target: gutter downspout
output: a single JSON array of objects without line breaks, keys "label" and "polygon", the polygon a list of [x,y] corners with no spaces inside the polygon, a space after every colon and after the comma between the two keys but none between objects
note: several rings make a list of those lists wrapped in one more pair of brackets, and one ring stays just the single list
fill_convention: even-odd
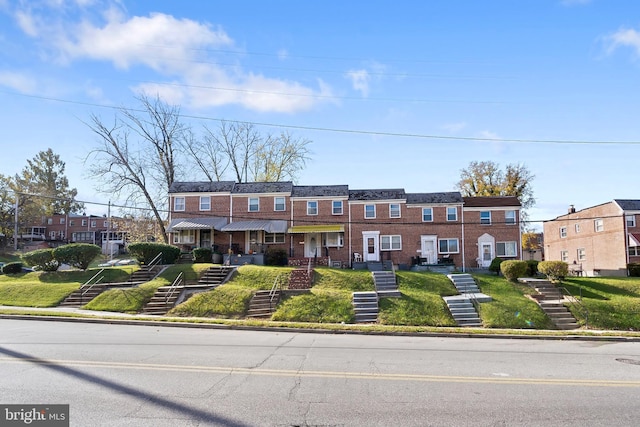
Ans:
[{"label": "gutter downspout", "polygon": [[464,204],[462,204],[461,207],[461,221],[462,243],[462,271],[466,273],[466,265],[465,246],[465,229],[464,224],[465,226],[464,215]]}]

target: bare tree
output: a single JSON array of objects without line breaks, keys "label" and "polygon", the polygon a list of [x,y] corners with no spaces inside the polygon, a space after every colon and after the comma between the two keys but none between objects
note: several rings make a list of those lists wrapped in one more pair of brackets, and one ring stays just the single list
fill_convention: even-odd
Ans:
[{"label": "bare tree", "polygon": [[184,141],[189,135],[189,128],[181,122],[179,109],[164,102],[158,98],[151,99],[144,95],[138,98],[142,107],[142,111],[123,108],[119,110],[112,124],[107,124],[99,117],[92,114],[87,125],[99,138],[98,146],[91,151],[85,160],[89,165],[89,174],[101,182],[99,189],[103,193],[119,195],[126,194],[126,202],[135,204],[142,202],[150,209],[159,227],[164,240],[168,242],[164,223],[165,217],[162,212],[166,208],[165,201],[169,188],[176,178],[180,169],[180,149]]},{"label": "bare tree", "polygon": [[309,151],[308,147],[312,141],[302,138],[295,138],[287,132],[283,132],[275,137],[269,135],[259,147],[253,158],[251,173],[254,181],[279,181],[287,179],[294,180],[298,172],[303,169],[308,157]]}]

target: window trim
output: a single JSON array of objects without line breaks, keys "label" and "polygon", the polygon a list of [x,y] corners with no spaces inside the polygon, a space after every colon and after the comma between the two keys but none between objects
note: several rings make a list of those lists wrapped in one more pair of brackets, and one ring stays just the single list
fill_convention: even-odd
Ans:
[{"label": "window trim", "polygon": [[636,222],[635,215],[631,214],[633,215],[625,215],[625,220],[627,227],[631,227],[632,228],[636,227]]},{"label": "window trim", "polygon": [[265,231],[263,236],[264,244],[284,244],[286,241],[286,237],[285,233],[270,233]]},{"label": "window trim", "polygon": [[594,231],[596,232],[600,232],[604,231],[604,223],[603,219],[599,218],[594,220]]},{"label": "window trim", "polygon": [[[185,211],[186,207],[186,201],[184,196],[174,196],[174,211],[179,212]],[[177,203],[181,200],[181,204]]]},{"label": "window trim", "polygon": [[[401,207],[399,203],[390,203],[389,206],[389,218],[401,218]],[[393,207],[396,206],[397,206],[397,215],[395,215],[393,214],[394,210]]]},{"label": "window trim", "polygon": [[568,251],[566,250],[561,250],[560,253],[560,260],[564,262],[567,262],[568,260]]},{"label": "window trim", "polygon": [[578,234],[581,232],[581,225],[580,223],[576,223],[574,226],[575,233]]},{"label": "window trim", "polygon": [[[380,235],[380,251],[402,251],[402,235]],[[385,246],[385,239],[388,242]]]},{"label": "window trim", "polygon": [[[506,211],[505,212],[505,224],[509,224],[512,225],[516,224],[517,220],[517,217],[516,210],[508,210]],[[513,217],[511,219],[511,213]]]},{"label": "window trim", "polygon": [[[274,197],[274,211],[279,212],[286,211],[286,199],[287,198],[278,196],[279,197]],[[282,207],[283,208],[279,209],[278,208],[279,205],[278,200],[282,200],[282,204],[281,202]]]},{"label": "window trim", "polygon": [[344,245],[344,232],[327,232],[325,236],[324,237],[324,246],[327,247],[343,247]]},{"label": "window trim", "polygon": [[309,200],[311,201],[307,201],[307,213],[306,211],[307,216],[317,216],[319,213],[318,205],[318,201],[316,200]]},{"label": "window trim", "polygon": [[[375,219],[376,217],[376,205],[374,204],[365,204],[364,207],[364,218],[367,219]],[[373,208],[372,209],[373,216],[368,216],[367,208],[369,207]]]},{"label": "window trim", "polygon": [[582,262],[586,261],[586,252],[585,248],[577,248],[576,252],[577,258],[578,261]]},{"label": "window trim", "polygon": [[[460,248],[459,239],[457,238],[444,238],[442,239],[438,239],[438,253],[441,254],[455,254],[460,253]],[[451,252],[450,248],[451,244],[449,243],[453,242],[454,240],[456,243],[456,250]],[[441,250],[441,243],[446,241],[447,243],[447,247],[445,252]]]},{"label": "window trim", "polygon": [[[447,222],[454,222],[458,221],[458,214],[457,216],[458,211],[457,207],[453,206],[447,206],[446,209],[446,214]],[[453,219],[451,219],[450,210],[453,210]]]},{"label": "window trim", "polygon": [[561,226],[563,227],[559,227],[559,234],[560,238],[566,238],[567,236],[567,227],[565,226]]},{"label": "window trim", "polygon": [[[503,241],[499,242],[496,242],[496,256],[508,258],[517,258],[518,256],[518,245],[516,241]],[[507,251],[507,245],[512,246],[513,252],[513,254],[508,254]],[[499,245],[503,245],[503,253],[500,253],[499,249]]]},{"label": "window trim", "polygon": [[[423,207],[422,210],[422,222],[433,222],[433,208],[431,207]],[[425,219],[425,211],[427,211],[427,210],[430,212],[429,217],[431,219]]]},{"label": "window trim", "polygon": [[[211,209],[211,196],[200,196],[199,201],[199,210],[202,211],[210,211]],[[208,198],[208,206],[207,204],[203,204],[203,201],[207,200]]]},{"label": "window trim", "polygon": [[[483,225],[491,225],[492,221],[491,215],[491,211],[480,211],[480,224]],[[483,218],[483,214],[487,216],[488,217]]]},{"label": "window trim", "polygon": [[[333,200],[332,203],[332,215],[342,215],[344,214],[343,201],[341,200]],[[339,212],[337,212],[336,208],[336,204],[339,203]]]},{"label": "window trim", "polygon": [[[248,212],[259,212],[260,210],[260,198],[258,197],[249,197],[248,200]],[[252,209],[252,206],[255,206],[255,209]],[[255,203],[252,203],[252,201],[255,201]]]}]

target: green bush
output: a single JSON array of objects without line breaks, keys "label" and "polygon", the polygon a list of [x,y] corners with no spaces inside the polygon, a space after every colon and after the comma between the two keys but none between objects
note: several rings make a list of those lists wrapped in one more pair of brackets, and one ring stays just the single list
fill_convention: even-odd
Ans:
[{"label": "green bush", "polygon": [[60,264],[54,257],[53,253],[53,249],[50,248],[46,249],[41,249],[28,252],[22,255],[22,259],[29,265],[33,266],[35,269],[50,272],[57,271]]},{"label": "green bush", "polygon": [[568,274],[568,263],[561,261],[541,261],[538,265],[538,271],[543,274],[546,275],[549,280],[555,281],[564,279]]},{"label": "green bush", "polygon": [[193,249],[192,253],[193,261],[196,263],[212,263],[212,253],[213,253],[211,248],[202,247]]},{"label": "green bush", "polygon": [[489,271],[494,272],[497,274],[499,274],[500,270],[500,265],[503,261],[503,259],[497,257],[493,259],[489,267]]},{"label": "green bush", "polygon": [[631,263],[627,265],[628,273],[629,277],[640,277],[640,263]]},{"label": "green bush", "polygon": [[162,257],[161,264],[173,264],[179,258],[181,251],[178,247],[166,244],[149,242],[139,242],[137,243],[133,243],[128,246],[129,253],[141,263],[147,264],[151,262],[158,254],[163,253]]},{"label": "green bush", "polygon": [[22,271],[22,266],[23,266],[21,262],[11,262],[2,266],[2,273],[7,274],[14,274],[21,273]]},{"label": "green bush", "polygon": [[500,269],[504,277],[508,280],[514,282],[520,277],[524,277],[526,275],[528,267],[527,263],[525,261],[513,260],[503,261],[500,265]]},{"label": "green bush", "polygon": [[526,261],[527,265],[527,269],[526,276],[529,277],[535,277],[538,273],[538,265],[539,261],[535,260],[528,260]]},{"label": "green bush", "polygon": [[53,256],[57,262],[68,264],[79,269],[86,270],[90,264],[101,252],[101,250],[99,246],[91,244],[77,243],[73,244],[69,244],[60,246],[53,250]]},{"label": "green bush", "polygon": [[286,266],[288,263],[288,259],[286,250],[282,249],[268,249],[265,254],[265,265],[272,266]]}]

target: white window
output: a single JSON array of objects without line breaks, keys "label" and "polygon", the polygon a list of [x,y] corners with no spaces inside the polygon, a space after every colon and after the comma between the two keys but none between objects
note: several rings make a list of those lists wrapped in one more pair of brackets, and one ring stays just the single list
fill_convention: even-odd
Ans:
[{"label": "white window", "polygon": [[185,198],[183,197],[175,197],[174,200],[174,211],[185,211]]},{"label": "white window", "polygon": [[586,252],[584,248],[578,248],[577,251],[577,257],[578,261],[585,261],[586,259]]},{"label": "white window", "polygon": [[640,256],[640,247],[631,246],[628,249],[630,257],[631,256]]},{"label": "white window", "polygon": [[332,214],[335,215],[342,215],[343,213],[343,202],[340,200],[336,200],[332,201]]},{"label": "white window", "polygon": [[285,199],[284,197],[275,197],[274,200],[274,211],[284,211],[286,210]]},{"label": "white window", "polygon": [[65,219],[66,218],[62,217],[60,219],[60,224],[65,224]]},{"label": "white window", "polygon": [[108,221],[104,221],[103,223],[103,227],[108,227]]},{"label": "white window", "polygon": [[594,220],[594,228],[596,232],[600,232],[604,231],[604,224],[602,219],[598,219]]},{"label": "white window", "polygon": [[173,240],[175,244],[176,243],[191,244],[195,242],[195,230],[184,230],[173,234],[175,235]]},{"label": "white window", "polygon": [[635,215],[629,215],[625,216],[626,223],[628,227],[635,227],[636,225],[635,219]]},{"label": "white window", "polygon": [[316,201],[307,201],[307,215],[318,215],[318,202]]},{"label": "white window", "polygon": [[326,233],[326,237],[324,246],[329,247],[340,247],[344,246],[344,234],[339,232],[329,232],[331,233]]},{"label": "white window", "polygon": [[568,251],[564,250],[560,251],[560,257],[561,261],[566,262],[568,261]]},{"label": "white window", "polygon": [[457,208],[455,207],[447,207],[447,221],[457,221]]},{"label": "white window", "polygon": [[566,238],[567,236],[567,227],[560,227],[559,230],[560,238]]},{"label": "white window", "polygon": [[581,228],[580,223],[576,223],[574,226],[575,230],[576,233],[580,233],[581,232]]},{"label": "white window", "polygon": [[389,214],[390,218],[399,218],[401,217],[401,213],[400,206],[399,204],[390,204],[389,207]]},{"label": "white window", "polygon": [[515,224],[516,222],[516,211],[514,210],[507,210],[509,211],[505,211],[505,223],[508,224]]},{"label": "white window", "polygon": [[72,241],[76,241],[77,239],[77,233],[73,232],[75,233],[72,233]]},{"label": "white window", "polygon": [[439,239],[438,244],[439,242],[439,253],[443,254],[452,253],[457,253],[459,252],[458,245],[458,239],[456,238],[453,238],[449,239]]},{"label": "white window", "polygon": [[285,234],[283,233],[271,233],[265,232],[264,237],[264,243],[267,244],[272,244],[285,243]]},{"label": "white window", "polygon": [[432,222],[433,220],[433,209],[429,207],[430,208],[423,208],[422,211],[422,221],[425,222]]},{"label": "white window", "polygon": [[97,224],[96,220],[92,220],[91,223],[91,228],[95,228],[97,225]]},{"label": "white window", "polygon": [[87,220],[86,219],[82,219],[81,225],[84,226],[88,225],[87,224]]},{"label": "white window", "polygon": [[69,223],[70,226],[74,226],[75,225],[75,221],[74,220],[70,220]]},{"label": "white window", "polygon": [[53,219],[52,218],[48,218],[47,220],[47,224],[50,225],[54,224],[53,223]]},{"label": "white window", "polygon": [[401,250],[402,248],[401,239],[401,235],[381,235],[381,251]]},{"label": "white window", "polygon": [[491,212],[489,211],[481,211],[480,214],[480,224],[490,225],[491,223]]},{"label": "white window", "polygon": [[368,219],[376,218],[376,206],[374,205],[365,205],[365,218],[370,218]]},{"label": "white window", "polygon": [[211,210],[211,196],[200,196],[200,200],[199,209],[201,211],[207,211]]},{"label": "white window", "polygon": [[259,210],[259,198],[249,198],[248,201],[248,211],[251,212],[258,212]]},{"label": "white window", "polygon": [[517,257],[517,244],[514,240],[509,242],[496,242],[496,252],[497,256],[502,257]]}]

